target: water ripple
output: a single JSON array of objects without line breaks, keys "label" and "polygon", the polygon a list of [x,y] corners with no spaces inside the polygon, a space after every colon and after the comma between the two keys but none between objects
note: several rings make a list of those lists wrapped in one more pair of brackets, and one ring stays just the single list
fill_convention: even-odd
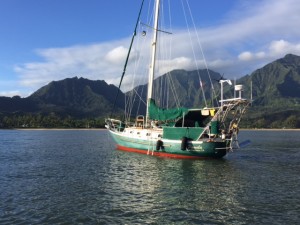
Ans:
[{"label": "water ripple", "polygon": [[[253,144],[220,160],[204,160],[200,161],[166,159],[112,150],[112,142],[105,131],[11,131],[0,131],[0,139],[3,144],[0,149],[0,175],[1,179],[0,208],[0,224],[255,224],[259,223],[274,224],[295,224],[299,221],[300,195],[298,188],[300,181],[298,174],[300,157],[300,132],[286,134],[270,132],[241,132],[241,136],[251,137]],[[290,144],[285,145],[281,137]]]}]

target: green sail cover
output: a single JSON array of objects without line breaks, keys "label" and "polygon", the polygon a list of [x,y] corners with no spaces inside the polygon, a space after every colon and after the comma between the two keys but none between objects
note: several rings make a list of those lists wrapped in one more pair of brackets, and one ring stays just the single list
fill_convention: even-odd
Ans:
[{"label": "green sail cover", "polygon": [[180,108],[166,109],[160,108],[156,105],[154,100],[152,99],[150,99],[149,110],[149,118],[153,120],[156,120],[163,121],[176,119],[181,117],[189,110],[186,108]]}]

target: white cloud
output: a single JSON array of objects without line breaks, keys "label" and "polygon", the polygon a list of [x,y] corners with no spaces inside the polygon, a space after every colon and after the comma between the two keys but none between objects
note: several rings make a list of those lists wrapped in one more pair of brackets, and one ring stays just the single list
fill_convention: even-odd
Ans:
[{"label": "white cloud", "polygon": [[2,79],[0,81],[0,96],[5,96],[9,97],[18,96],[22,96],[26,95],[27,97],[27,93],[23,93],[25,92],[21,91],[22,89],[23,88],[18,85],[16,80],[12,80]]},{"label": "white cloud", "polygon": [[253,59],[253,54],[251,52],[247,51],[242,53],[238,56],[238,58],[243,61],[249,61]]},{"label": "white cloud", "polygon": [[238,55],[238,59],[242,61],[250,61],[260,59],[264,59],[266,57],[266,53],[262,51],[260,52],[254,53],[248,52],[250,51],[245,51]]},{"label": "white cloud", "polygon": [[272,41],[269,48],[270,54],[271,55],[275,57],[277,57],[281,55],[289,53],[300,54],[300,42],[296,43],[292,43],[284,40],[280,40],[276,41]]},{"label": "white cloud", "polygon": [[119,43],[100,43],[102,44],[97,44],[82,46],[76,46],[65,48],[61,48],[41,49],[36,51],[39,56],[43,59],[43,62],[36,62],[26,63],[15,67],[15,71],[20,75],[20,82],[25,86],[29,86],[34,87],[44,85],[53,80],[57,80],[72,76],[81,76],[92,79],[101,79],[101,76],[106,77],[108,76],[116,70],[116,63],[121,63],[124,59],[121,54],[117,55],[118,51],[121,47],[115,49],[114,45]]},{"label": "white cloud", "polygon": [[193,60],[192,62],[191,58],[186,57],[182,56],[183,57],[174,58],[170,60],[162,60],[160,61],[160,65],[159,69],[158,74],[164,74],[173,70],[180,69],[184,69],[182,68],[189,69],[190,69],[194,67]]},{"label": "white cloud", "polygon": [[0,91],[0,96],[4,96],[8,97],[19,96],[22,94],[20,91],[16,90],[11,90],[13,91]]},{"label": "white cloud", "polygon": [[243,52],[238,55],[238,59],[241,61],[250,61],[265,60],[263,59],[269,60],[278,58],[282,57],[287,54],[291,53],[300,55],[300,42],[298,43],[293,43],[283,40],[278,40],[274,41],[271,41],[265,51],[266,52],[263,51],[255,53],[247,51]]},{"label": "white cloud", "polygon": [[[300,5],[297,0],[264,0],[262,1],[239,1],[240,5],[229,13],[222,23],[217,26],[198,30],[199,37],[201,41],[206,60],[204,64],[201,51],[192,52],[191,47],[195,49],[198,45],[197,43],[189,44],[189,39],[198,40],[197,36],[191,31],[191,38],[187,38],[185,31],[173,30],[174,35],[166,35],[164,41],[171,38],[176,45],[170,50],[164,50],[165,56],[160,58],[162,63],[158,66],[160,75],[173,69],[195,69],[196,65],[202,69],[206,63],[212,69],[235,77],[250,73],[259,66],[283,56],[288,53],[300,54],[300,31],[298,24],[300,20]],[[15,71],[19,74],[20,81],[22,85],[36,89],[50,81],[63,79],[67,77],[78,76],[96,80],[103,80],[118,85],[127,53],[127,48],[130,42],[130,38],[120,40],[95,44],[60,48],[41,49],[36,52],[42,59],[38,62],[29,62],[15,67]],[[130,85],[141,83],[141,79],[133,84],[133,79],[149,72],[145,71],[149,64],[148,42],[150,42],[147,38],[153,36],[147,34],[146,37],[138,37],[138,44],[144,48],[139,52],[134,47],[132,51],[134,57],[147,66],[143,68],[136,64],[128,64],[128,75],[124,82]],[[167,55],[171,55],[171,59],[167,60]],[[193,63],[195,54],[197,63]]]},{"label": "white cloud", "polygon": [[261,59],[265,58],[266,57],[266,53],[262,51],[260,52],[258,52],[255,54],[256,58]]},{"label": "white cloud", "polygon": [[117,47],[108,52],[105,56],[105,60],[109,63],[115,64],[118,65],[121,63],[119,62],[123,62],[128,52],[128,49],[127,49],[122,46],[118,46],[120,47]]}]

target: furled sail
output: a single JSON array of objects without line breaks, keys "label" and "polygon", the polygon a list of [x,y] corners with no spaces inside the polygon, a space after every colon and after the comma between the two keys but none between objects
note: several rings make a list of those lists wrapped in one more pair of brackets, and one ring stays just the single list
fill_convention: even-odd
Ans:
[{"label": "furled sail", "polygon": [[166,109],[158,107],[153,99],[150,99],[149,102],[150,102],[149,107],[149,118],[153,120],[156,120],[163,121],[176,119],[181,117],[188,112],[188,109],[183,107],[178,108]]}]

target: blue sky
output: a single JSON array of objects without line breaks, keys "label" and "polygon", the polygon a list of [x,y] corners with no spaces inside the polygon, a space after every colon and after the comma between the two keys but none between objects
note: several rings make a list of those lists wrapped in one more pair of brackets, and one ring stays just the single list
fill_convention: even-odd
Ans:
[{"label": "blue sky", "polygon": [[[11,96],[18,95],[25,97],[51,81],[77,76],[95,80],[102,80],[117,85],[123,68],[124,61],[136,20],[141,0],[0,0],[0,96]],[[204,51],[208,67],[232,79],[250,73],[264,65],[289,53],[300,55],[300,31],[299,27],[300,15],[300,5],[298,0],[190,0],[189,2]],[[189,62],[190,57],[182,45],[174,50],[173,64],[178,67],[166,67],[161,73],[169,69],[181,68],[186,69],[193,69]],[[184,34],[184,21],[174,16],[173,23],[178,24],[177,30],[179,34]],[[181,0],[171,0],[173,6],[177,1],[181,6]]]}]

